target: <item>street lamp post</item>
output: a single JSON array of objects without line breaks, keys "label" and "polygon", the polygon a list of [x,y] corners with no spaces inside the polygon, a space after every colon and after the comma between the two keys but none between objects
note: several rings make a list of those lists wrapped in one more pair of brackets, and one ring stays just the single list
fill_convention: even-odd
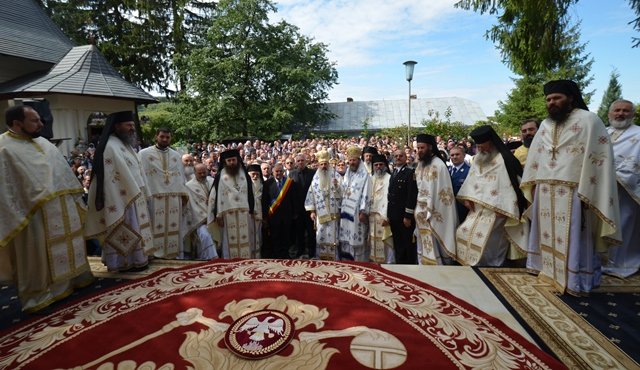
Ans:
[{"label": "street lamp post", "polygon": [[409,84],[408,117],[408,125],[407,142],[407,146],[411,149],[411,82],[413,78],[414,66],[418,63],[415,61],[407,61],[403,63],[406,69],[406,79]]}]

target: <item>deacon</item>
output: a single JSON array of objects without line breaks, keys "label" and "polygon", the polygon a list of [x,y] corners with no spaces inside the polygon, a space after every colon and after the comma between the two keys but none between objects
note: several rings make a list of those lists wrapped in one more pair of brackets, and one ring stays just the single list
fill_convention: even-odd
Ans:
[{"label": "deacon", "polygon": [[315,230],[316,244],[319,249],[317,255],[310,255],[310,258],[319,258],[323,260],[339,260],[338,249],[338,231],[340,215],[340,207],[342,199],[341,188],[340,184],[342,180],[342,176],[329,163],[329,154],[326,150],[322,150],[315,154],[318,162],[318,169],[313,178],[305,200],[305,207],[306,211],[310,212],[310,219],[314,222]]},{"label": "deacon", "polygon": [[529,149],[533,140],[538,129],[540,124],[537,119],[527,119],[522,122],[520,127],[521,135],[522,145],[517,148],[514,152],[514,156],[518,159],[524,169]]},{"label": "deacon", "polygon": [[458,227],[456,235],[457,243],[456,258],[462,265],[477,266],[491,266],[498,267],[503,265],[510,248],[516,249],[509,257],[515,258],[526,256],[525,252],[528,234],[528,226],[520,221],[521,215],[527,204],[519,186],[519,180],[522,175],[522,168],[519,162],[492,128],[485,124],[473,130],[470,134],[476,144],[477,152],[469,173],[457,196],[458,200],[463,201],[469,212],[464,222]]},{"label": "deacon", "polygon": [[221,153],[221,168],[218,172],[218,176],[214,179],[214,186],[209,197],[208,223],[216,222],[221,231],[222,249],[222,258],[255,258],[258,252],[255,243],[254,217],[255,203],[251,179],[246,171],[238,150],[230,149]]},{"label": "deacon", "polygon": [[388,199],[389,185],[391,176],[388,170],[388,165],[385,155],[377,154],[373,156],[372,161],[374,172],[371,179],[372,185],[371,199],[372,203],[369,218],[369,238],[370,254],[369,258],[373,262],[390,264],[395,263],[394,248],[392,234],[389,222],[387,215],[388,211]]},{"label": "deacon", "polygon": [[150,207],[152,211],[151,216],[154,245],[153,256],[161,258],[183,258],[184,250],[183,242],[186,223],[186,210],[189,198],[189,192],[185,185],[185,177],[182,156],[175,150],[170,147],[173,133],[167,128],[158,128],[155,138],[156,142],[154,146],[143,149],[138,154],[139,159],[145,173],[149,190],[152,196]]},{"label": "deacon", "polygon": [[548,116],[542,123],[530,147],[521,185],[525,197],[532,203],[531,214],[531,228],[527,264],[527,268],[539,272],[539,277],[552,283],[559,291],[577,295],[589,292],[600,284],[601,274],[600,260],[597,252],[606,253],[608,244],[620,241],[618,197],[612,147],[605,127],[596,114],[589,112],[576,83],[569,80],[555,80],[543,85]]},{"label": "deacon", "polygon": [[295,244],[296,238],[296,232],[294,226],[300,224],[296,221],[300,215],[300,205],[298,205],[299,184],[295,182],[290,178],[284,177],[284,168],[281,163],[277,163],[273,166],[272,173],[273,176],[264,183],[262,203],[262,211],[265,216],[264,220],[269,232],[271,245],[274,250],[274,257],[281,259],[288,259],[295,256],[290,254],[290,249]]},{"label": "deacon", "polygon": [[637,272],[640,266],[640,127],[633,123],[636,111],[635,106],[632,102],[625,100],[616,100],[610,107],[608,116],[610,125],[608,129],[612,142],[616,172],[621,222],[622,244],[610,249],[608,256],[608,262],[603,268],[603,272],[623,278],[629,277]]},{"label": "deacon", "polygon": [[[431,135],[425,134],[419,134],[416,139],[417,143],[417,152],[419,160],[414,173],[414,178],[410,185],[407,212],[414,217],[416,226],[415,233],[417,241],[417,247],[418,263],[422,265],[449,264],[456,255],[455,232],[458,220],[455,207],[455,198],[453,192],[451,180],[447,167],[439,152],[435,138]],[[405,227],[410,227],[410,219],[404,218]]]},{"label": "deacon", "polygon": [[247,170],[252,182],[252,186],[254,197],[254,224],[256,252],[256,258],[272,258],[270,251],[265,251],[263,228],[262,202],[263,184],[263,180],[261,174],[261,169],[259,164],[255,163],[248,166]]},{"label": "deacon", "polygon": [[[399,149],[394,152],[394,171],[389,183],[387,212],[393,240],[395,260],[399,264],[417,264],[417,257],[415,244],[413,242],[413,233],[415,228],[415,224],[412,215],[406,213],[408,201],[408,191],[409,185],[413,180],[413,176],[414,170],[407,165],[407,156],[403,149]],[[406,217],[408,226],[405,226],[404,220]]]},{"label": "deacon", "polygon": [[133,148],[137,143],[133,112],[123,111],[108,115],[94,158],[91,186],[89,190],[87,219],[85,227],[85,239],[103,239],[102,260],[110,272],[143,269],[147,266],[147,255],[153,250],[153,237],[148,203],[150,196],[144,171]]},{"label": "deacon", "polygon": [[2,211],[0,226],[0,282],[11,282],[17,285],[18,297],[24,311],[35,312],[69,295],[74,288],[88,285],[93,281],[86,255],[85,243],[82,234],[82,223],[81,214],[83,189],[58,148],[40,135],[44,126],[37,112],[30,107],[21,105],[7,108],[5,115],[8,131],[0,135],[0,164],[2,168],[0,203]]},{"label": "deacon", "polygon": [[356,146],[352,146],[347,149],[348,168],[342,179],[341,189],[342,195],[339,233],[340,247],[340,259],[360,261],[368,261],[369,253],[367,244],[368,234],[368,217],[370,209],[370,200],[371,186],[370,177],[363,163],[360,159],[361,155],[361,149]]},{"label": "deacon", "polygon": [[207,205],[210,192],[213,187],[213,179],[208,174],[208,170],[206,164],[196,164],[194,167],[195,173],[195,177],[186,183],[186,186],[189,191],[189,205],[187,215],[187,225],[186,240],[191,241],[190,245],[191,257],[202,260],[209,260],[218,257],[215,243],[207,227]]}]

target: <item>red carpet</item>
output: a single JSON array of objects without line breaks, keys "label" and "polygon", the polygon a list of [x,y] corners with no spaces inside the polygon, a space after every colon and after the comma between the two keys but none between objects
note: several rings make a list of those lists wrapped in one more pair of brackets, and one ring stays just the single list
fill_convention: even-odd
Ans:
[{"label": "red carpet", "polygon": [[[277,260],[241,260],[209,263],[160,272],[122,287],[110,290],[4,333],[0,338],[0,368],[53,369],[58,368],[125,369],[181,369],[189,367],[200,369],[355,369],[363,368],[444,369],[559,369],[565,367],[497,320],[443,291],[370,264],[349,264],[319,261]],[[225,336],[228,328],[242,316],[259,310],[273,310],[285,313],[293,323],[293,339],[270,357],[252,360],[239,357],[226,347]],[[267,322],[264,315],[253,319],[252,346],[258,346],[264,334],[270,338],[282,328],[275,324],[261,331],[254,329]]]}]

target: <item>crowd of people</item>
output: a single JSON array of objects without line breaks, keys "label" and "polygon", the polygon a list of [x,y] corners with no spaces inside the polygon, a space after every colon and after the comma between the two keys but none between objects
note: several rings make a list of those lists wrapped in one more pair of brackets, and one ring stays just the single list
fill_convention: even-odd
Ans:
[{"label": "crowd of people", "polygon": [[0,157],[6,191],[2,196],[3,207],[11,210],[3,221],[0,249],[0,279],[16,283],[24,310],[38,310],[91,279],[86,254],[100,254],[109,271],[144,270],[151,259],[294,258],[428,265],[525,266],[564,292],[583,294],[598,286],[602,272],[625,277],[637,272],[640,265],[640,248],[632,243],[639,236],[640,178],[640,128],[632,124],[636,109],[630,101],[618,100],[611,105],[608,128],[585,105],[575,82],[559,79],[543,85],[549,117],[541,123],[532,119],[521,123],[521,147],[510,145],[489,126],[480,126],[460,140],[419,133],[408,146],[385,137],[272,141],[250,140],[227,143],[192,143],[181,151],[172,148],[172,132],[165,128],[157,130],[154,145],[137,151],[133,112],[111,113],[98,141],[66,161],[55,147],[37,135],[42,125],[36,112],[28,107],[12,107],[5,113],[9,131],[0,137]]}]

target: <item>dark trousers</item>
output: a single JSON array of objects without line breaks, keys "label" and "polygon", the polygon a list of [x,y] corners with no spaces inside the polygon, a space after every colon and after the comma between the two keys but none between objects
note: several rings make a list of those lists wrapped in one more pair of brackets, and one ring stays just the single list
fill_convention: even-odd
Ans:
[{"label": "dark trousers", "polygon": [[310,258],[313,258],[316,254],[316,238],[313,221],[311,219],[308,212],[303,212],[297,219],[295,223],[296,243],[296,257],[299,257],[304,254],[306,249]]},{"label": "dark trousers", "polygon": [[289,248],[293,243],[292,230],[293,232],[292,223],[290,220],[280,220],[279,222],[269,223],[269,230],[271,245],[273,253],[273,258],[284,259],[290,259],[289,252]]},{"label": "dark trousers", "polygon": [[393,239],[396,263],[399,264],[410,264],[414,265],[417,264],[417,251],[415,243],[413,241],[413,233],[415,228],[415,224],[412,219],[412,224],[410,228],[405,227],[402,219],[389,219]]}]

